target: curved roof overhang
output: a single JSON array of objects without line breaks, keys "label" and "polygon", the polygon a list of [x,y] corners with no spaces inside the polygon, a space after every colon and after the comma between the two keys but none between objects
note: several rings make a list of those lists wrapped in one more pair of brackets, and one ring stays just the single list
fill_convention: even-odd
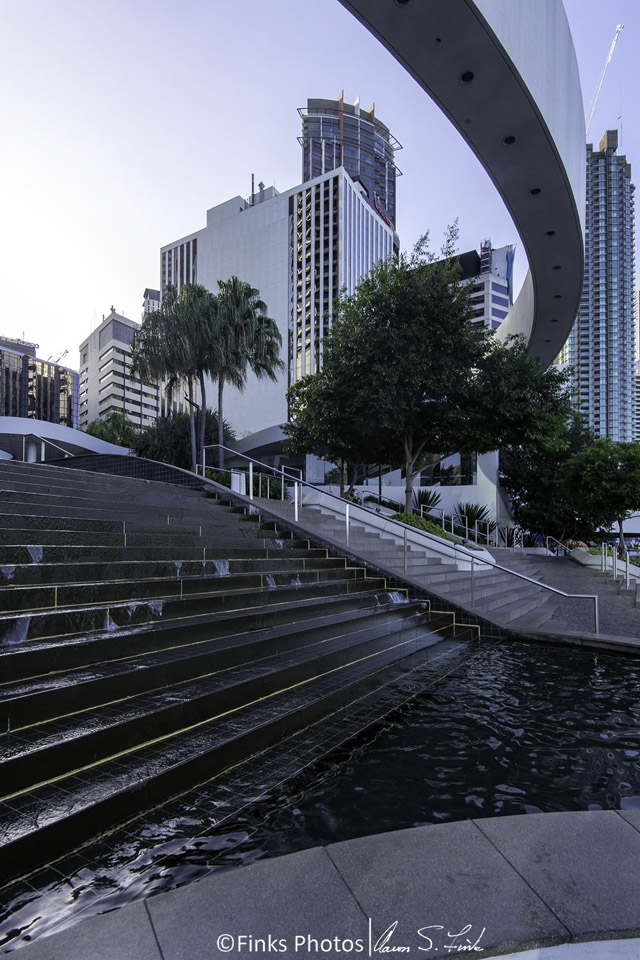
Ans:
[{"label": "curved roof overhang", "polygon": [[[552,362],[565,342],[578,311],[583,279],[584,257],[583,232],[585,177],[585,137],[583,104],[573,44],[562,0],[365,0],[339,1],[376,36],[438,105],[470,146],[497,188],[516,225],[527,254],[530,268],[520,293],[498,334],[502,338],[515,333],[525,334],[531,350],[546,363]],[[452,196],[452,214],[465,215],[456,206]]]},{"label": "curved roof overhang", "polygon": [[12,459],[21,460],[23,456],[23,442],[31,440],[44,443],[47,455],[51,459],[65,453],[73,456],[90,453],[103,454],[129,454],[128,448],[116,445],[92,436],[81,431],[58,424],[29,418],[13,417],[0,417],[0,451],[2,451]]}]

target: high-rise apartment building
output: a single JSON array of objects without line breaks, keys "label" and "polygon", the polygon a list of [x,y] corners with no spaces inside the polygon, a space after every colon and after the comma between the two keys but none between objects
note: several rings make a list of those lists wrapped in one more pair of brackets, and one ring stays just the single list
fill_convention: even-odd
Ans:
[{"label": "high-rise apartment building", "polygon": [[394,229],[396,224],[396,177],[401,174],[395,163],[395,153],[401,146],[388,129],[375,115],[375,105],[362,111],[358,97],[353,105],[345,103],[342,92],[338,100],[308,99],[306,108],[299,108],[302,124],[302,136],[298,139],[302,147],[303,181],[308,181],[343,166],[354,182],[361,184],[364,196],[372,208]]},{"label": "high-rise apartment building", "polygon": [[631,181],[631,167],[625,156],[618,154],[618,131],[607,130],[597,150],[587,143],[586,164],[585,275],[579,314],[569,338],[566,358],[574,370],[573,393],[576,406],[596,435],[622,442],[632,441],[634,434],[634,401],[635,387],[634,368],[636,333],[634,325],[634,186]]},{"label": "high-rise apartment building", "polygon": [[[161,248],[162,290],[169,284],[179,287],[185,282],[196,282],[217,293],[219,279],[225,280],[234,275],[258,289],[283,338],[281,354],[287,369],[278,382],[260,381],[250,374],[243,394],[229,386],[225,388],[224,414],[240,437],[287,421],[286,387],[306,374],[317,372],[321,362],[324,339],[330,328],[333,305],[342,289],[351,294],[377,261],[390,256],[399,244],[390,218],[361,179],[354,179],[345,166],[327,164],[328,170],[285,192],[261,185],[247,200],[237,196],[207,211],[207,227]],[[395,180],[392,205],[395,217]]]},{"label": "high-rise apartment building", "polygon": [[73,428],[78,428],[79,373],[54,362],[37,358],[36,353],[38,345],[21,340],[0,337],[0,416],[22,417],[46,421]]},{"label": "high-rise apartment building", "polygon": [[513,266],[515,251],[514,245],[506,245],[500,248],[493,248],[489,239],[481,242],[480,252],[470,251],[456,257],[461,266],[461,281],[466,284],[471,284],[470,300],[473,311],[472,323],[476,326],[482,326],[495,331],[501,324],[513,304]]}]

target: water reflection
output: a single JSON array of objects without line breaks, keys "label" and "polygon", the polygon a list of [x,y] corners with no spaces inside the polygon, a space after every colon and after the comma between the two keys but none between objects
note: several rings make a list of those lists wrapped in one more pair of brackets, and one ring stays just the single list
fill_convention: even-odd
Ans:
[{"label": "water reflection", "polygon": [[467,818],[567,810],[640,809],[640,721],[639,670],[635,659],[534,645],[481,643],[457,670],[410,702],[391,720],[318,762],[314,767],[237,812],[237,794],[250,799],[260,793],[255,772],[230,789],[214,782],[193,790],[99,840],[27,882],[1,892],[0,943],[13,946],[74,920],[186,883],[214,869],[224,869],[263,857],[382,831]]}]

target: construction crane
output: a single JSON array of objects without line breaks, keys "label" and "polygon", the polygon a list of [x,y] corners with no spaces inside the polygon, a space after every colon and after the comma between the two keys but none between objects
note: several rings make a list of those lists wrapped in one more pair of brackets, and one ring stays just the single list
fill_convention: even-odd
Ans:
[{"label": "construction crane", "polygon": [[602,70],[596,91],[592,101],[592,105],[586,127],[586,131],[587,137],[592,120],[595,113],[600,93],[609,64],[612,58],[617,41],[620,33],[624,28],[624,24],[618,24],[616,30],[609,52]]},{"label": "construction crane", "polygon": [[69,351],[68,350],[64,350],[64,352],[54,360],[52,355],[48,357],[46,362],[52,362],[56,364],[60,363],[61,360],[67,355]]}]

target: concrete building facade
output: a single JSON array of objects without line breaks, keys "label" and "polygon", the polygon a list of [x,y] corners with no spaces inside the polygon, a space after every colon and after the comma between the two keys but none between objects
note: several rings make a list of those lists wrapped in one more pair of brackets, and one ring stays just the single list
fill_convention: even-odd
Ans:
[{"label": "concrete building facade", "polygon": [[497,330],[505,319],[513,304],[513,266],[515,251],[513,244],[494,249],[489,239],[481,242],[480,252],[472,251],[462,254],[457,258],[462,268],[461,278],[462,282],[471,285],[471,304],[473,311],[472,323],[476,326],[481,326],[491,330]]},{"label": "concrete building facade", "polygon": [[618,131],[607,130],[596,151],[591,143],[587,145],[586,171],[585,274],[579,314],[568,341],[567,358],[574,371],[573,390],[575,404],[596,436],[629,443],[635,435],[635,390],[634,365],[637,336],[634,319],[635,270],[634,257],[634,186],[631,180],[631,167],[625,156],[618,154]]},{"label": "concrete building facade", "polygon": [[112,310],[80,346],[80,398],[79,427],[84,430],[93,420],[103,419],[113,412],[124,414],[134,424],[142,428],[153,423],[158,415],[160,402],[160,391],[158,386],[144,383],[130,375],[131,355],[131,342],[139,324]]}]

